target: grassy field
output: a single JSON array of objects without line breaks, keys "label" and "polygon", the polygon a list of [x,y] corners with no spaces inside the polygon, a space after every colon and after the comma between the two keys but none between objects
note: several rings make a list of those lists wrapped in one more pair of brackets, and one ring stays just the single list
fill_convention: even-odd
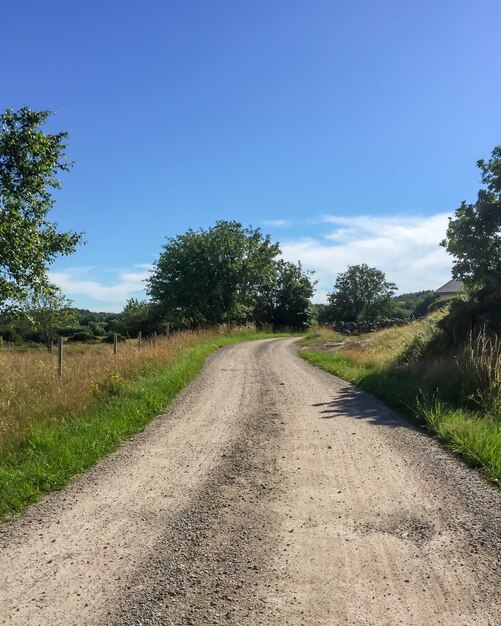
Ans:
[{"label": "grassy field", "polygon": [[166,339],[160,337],[155,343],[144,341],[140,352],[136,342],[121,343],[115,358],[110,345],[66,347],[63,379],[59,380],[56,369],[56,356],[40,350],[19,353],[7,351],[0,352],[0,519],[21,510],[44,494],[62,487],[75,475],[83,471],[118,446],[120,442],[140,430],[156,415],[163,410],[179,391],[191,381],[201,369],[208,355],[222,346],[239,341],[280,336],[267,333],[257,333],[251,328],[229,331],[224,328],[215,331],[183,332]]},{"label": "grassy field", "polygon": [[436,324],[442,314],[438,312],[427,319],[400,327],[388,329],[360,338],[349,337],[342,349],[319,349],[327,342],[341,342],[346,338],[325,329],[313,329],[304,341],[306,348],[301,351],[301,356],[311,363],[359,386],[385,401],[389,405],[409,415],[436,435],[452,449],[473,464],[482,468],[491,481],[501,484],[501,341],[484,333],[470,337],[454,351],[429,350],[440,332]]}]

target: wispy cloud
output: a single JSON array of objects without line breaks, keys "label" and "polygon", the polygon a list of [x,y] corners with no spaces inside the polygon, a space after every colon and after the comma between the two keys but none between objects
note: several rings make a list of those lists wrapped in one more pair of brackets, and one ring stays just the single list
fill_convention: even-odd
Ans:
[{"label": "wispy cloud", "polygon": [[[60,287],[64,294],[78,301],[83,298],[91,302],[90,306],[104,310],[115,311],[120,311],[127,300],[132,297],[143,297],[145,290],[145,281],[149,275],[152,266],[141,264],[128,269],[112,270],[103,270],[96,267],[77,267],[51,272],[50,277],[53,283]],[[112,278],[104,279],[111,274]]]},{"label": "wispy cloud", "polygon": [[315,271],[318,282],[316,300],[324,302],[326,293],[332,289],[337,274],[345,270],[348,265],[364,263],[377,267],[385,272],[388,279],[396,283],[401,293],[436,288],[450,278],[451,260],[439,243],[444,237],[448,221],[448,213],[439,213],[431,216],[396,215],[385,217],[324,215],[321,219],[327,230],[317,236],[282,242],[281,247],[284,258],[293,261],[301,260],[304,267]]}]

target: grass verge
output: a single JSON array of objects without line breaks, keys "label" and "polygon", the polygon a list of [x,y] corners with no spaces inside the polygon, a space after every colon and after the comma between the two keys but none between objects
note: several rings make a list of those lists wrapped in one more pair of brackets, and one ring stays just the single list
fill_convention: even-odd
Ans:
[{"label": "grass verge", "polygon": [[[426,346],[431,336],[435,333],[436,317],[403,327],[389,329],[372,334],[370,343],[347,345],[338,351],[317,349],[322,342],[308,339],[300,353],[305,360],[364,389],[426,428],[455,452],[459,454],[471,464],[481,468],[490,481],[501,484],[501,421],[499,417],[499,377],[496,383],[491,374],[489,384],[473,386],[474,381],[469,374],[473,363],[477,372],[480,360],[486,361],[486,351],[476,355],[472,352],[471,343],[457,353],[431,357],[415,347]],[[479,403],[476,399],[490,397],[489,403]],[[417,350],[418,354],[409,359],[408,355]]]},{"label": "grass verge", "polygon": [[166,408],[169,403],[200,371],[207,357],[222,346],[232,343],[256,339],[288,336],[266,333],[247,333],[235,333],[229,336],[210,336],[204,335],[191,345],[181,342],[177,350],[169,354],[169,363],[157,362],[152,358],[135,365],[128,363],[126,371],[109,373],[93,386],[98,392],[88,403],[86,409],[76,413],[69,410],[54,420],[38,419],[28,423],[21,434],[3,445],[0,451],[0,520],[20,512],[43,495],[63,487],[71,478],[87,469],[104,456],[117,448],[122,441],[141,430],[153,418]]}]

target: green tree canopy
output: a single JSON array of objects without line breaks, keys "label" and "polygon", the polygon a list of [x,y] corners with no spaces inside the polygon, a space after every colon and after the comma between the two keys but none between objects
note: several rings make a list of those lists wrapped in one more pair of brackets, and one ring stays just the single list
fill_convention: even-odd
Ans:
[{"label": "green tree canopy", "polygon": [[289,327],[296,328],[303,327],[309,324],[312,313],[310,302],[314,292],[314,283],[311,278],[311,273],[303,270],[300,263],[295,264],[281,260],[277,264],[275,283],[271,291],[271,323],[276,327]]},{"label": "green tree canopy", "polygon": [[55,203],[51,190],[60,188],[59,173],[70,169],[72,164],[67,161],[65,154],[67,133],[62,132],[57,134],[45,133],[42,128],[51,113],[47,111],[35,112],[24,106],[17,112],[9,109],[0,115],[0,308],[10,301],[19,300],[32,290],[39,291],[49,287],[47,272],[48,266],[58,254],[71,254],[82,236],[74,232],[59,232],[56,224],[48,220],[48,212]]},{"label": "green tree canopy", "polygon": [[32,292],[24,301],[23,315],[27,319],[38,334],[41,340],[50,352],[55,342],[58,338],[58,331],[76,322],[76,317],[74,312],[71,308],[72,302],[55,287],[38,292]]},{"label": "green tree canopy", "polygon": [[128,299],[124,308],[119,316],[119,320],[122,327],[121,332],[135,338],[140,330],[144,335],[147,335],[164,330],[160,313],[159,308],[151,302],[133,298]]},{"label": "green tree canopy", "polygon": [[334,291],[328,295],[328,303],[331,319],[336,320],[350,321],[373,320],[387,315],[391,312],[392,304],[392,297],[396,288],[395,284],[387,281],[384,273],[376,268],[369,267],[365,264],[349,266],[346,272],[338,274],[334,287]]},{"label": "green tree canopy", "polygon": [[278,260],[279,245],[272,242],[269,236],[264,236],[259,229],[245,228],[237,221],[218,221],[213,227],[196,231],[190,229],[185,234],[168,239],[148,281],[148,292],[154,304],[163,310],[165,316],[175,322],[190,325],[209,325],[227,322],[244,322],[253,321],[297,326],[302,325],[313,287],[309,277],[300,266]]},{"label": "green tree canopy", "polygon": [[259,229],[245,228],[236,221],[218,221],[214,226],[206,230],[189,230],[184,234],[168,239],[148,281],[148,292],[154,302],[176,321],[190,325],[215,324],[230,321],[243,322],[251,318],[259,293],[273,284],[275,272],[275,258],[279,252],[278,244],[272,243],[269,237],[264,237]]},{"label": "green tree canopy", "polygon": [[500,294],[501,290],[501,146],[495,146],[489,161],[480,160],[476,163],[482,173],[482,182],[486,188],[478,190],[477,201],[472,205],[463,201],[449,222],[446,237],[441,243],[454,258],[453,267],[453,277],[464,282],[468,291],[481,299],[491,297],[494,293]]}]

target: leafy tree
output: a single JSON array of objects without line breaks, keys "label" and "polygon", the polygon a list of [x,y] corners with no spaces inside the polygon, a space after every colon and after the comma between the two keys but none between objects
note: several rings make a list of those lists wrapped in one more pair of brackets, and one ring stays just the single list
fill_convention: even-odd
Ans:
[{"label": "leafy tree", "polygon": [[482,173],[481,179],[486,188],[478,190],[477,201],[472,205],[463,201],[449,222],[446,237],[441,243],[454,258],[453,269],[453,278],[463,281],[467,289],[481,301],[501,292],[501,146],[495,146],[489,161],[480,160],[476,162]]},{"label": "leafy tree", "polygon": [[123,326],[123,332],[135,338],[140,330],[143,334],[148,334],[159,330],[160,325],[156,311],[156,307],[150,302],[131,298],[127,302],[120,316],[120,321]]},{"label": "leafy tree", "polygon": [[310,311],[311,321],[319,325],[326,325],[331,321],[330,316],[329,308],[327,304],[321,303],[311,303],[309,309]]},{"label": "leafy tree", "polygon": [[338,274],[334,287],[334,291],[327,296],[331,319],[349,321],[373,320],[387,315],[391,312],[392,297],[396,287],[394,283],[387,281],[384,273],[376,268],[372,268],[365,264],[349,266],[346,272]]},{"label": "leafy tree", "polygon": [[24,315],[30,322],[49,352],[51,352],[54,344],[58,337],[58,330],[75,323],[75,316],[71,308],[71,301],[64,296],[56,287],[38,292],[32,292],[28,298],[24,301]]},{"label": "leafy tree", "polygon": [[266,323],[271,323],[275,327],[303,328],[308,325],[312,314],[310,303],[314,290],[314,283],[311,279],[311,272],[305,272],[299,263],[295,264],[280,259],[276,265],[276,272],[273,284],[265,296],[265,302],[263,308],[258,306],[256,312],[256,321],[262,321]]},{"label": "leafy tree", "polygon": [[268,293],[275,281],[276,267],[275,257],[279,254],[279,245],[271,242],[269,236],[263,236],[259,229],[245,228],[237,221],[218,221],[214,226],[206,230],[189,230],[184,234],[168,239],[148,281],[148,292],[152,299],[172,321],[188,325],[210,325],[225,322],[243,322],[253,319],[257,305],[264,293]]},{"label": "leafy tree", "polygon": [[47,133],[41,130],[51,113],[47,111],[35,112],[24,106],[17,112],[9,109],[0,115],[0,307],[12,301],[21,299],[31,291],[50,290],[47,275],[47,267],[58,254],[68,255],[74,250],[82,235],[72,232],[59,232],[56,224],[48,220],[48,212],[55,203],[51,190],[60,188],[59,172],[69,171],[72,164],[67,161],[65,154],[67,134],[63,132],[56,134]]}]

